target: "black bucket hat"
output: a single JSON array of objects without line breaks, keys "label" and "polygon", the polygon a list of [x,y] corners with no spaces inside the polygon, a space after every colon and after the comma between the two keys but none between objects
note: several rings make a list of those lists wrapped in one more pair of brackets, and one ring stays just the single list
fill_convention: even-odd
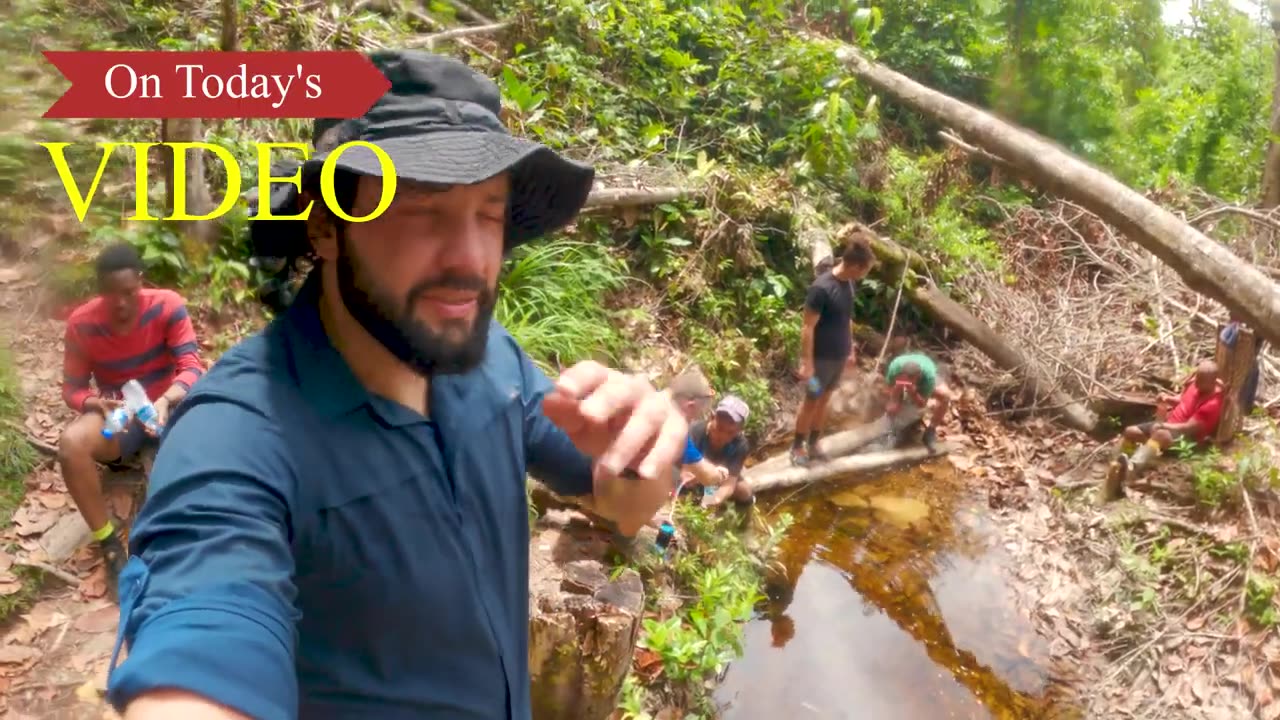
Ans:
[{"label": "black bucket hat", "polygon": [[[419,51],[376,51],[369,58],[391,83],[390,89],[360,118],[345,120],[320,119],[314,125],[313,143],[319,153],[303,164],[303,182],[314,182],[330,152],[341,145],[358,139],[375,145],[391,157],[398,180],[444,185],[470,185],[509,171],[511,179],[506,234],[506,249],[555,231],[571,223],[587,200],[594,178],[593,168],[564,158],[543,144],[510,135],[500,119],[501,103],[497,84],[457,59]],[[346,149],[335,162],[337,167],[362,175],[381,176],[383,171],[376,155],[368,148],[358,146]]]}]

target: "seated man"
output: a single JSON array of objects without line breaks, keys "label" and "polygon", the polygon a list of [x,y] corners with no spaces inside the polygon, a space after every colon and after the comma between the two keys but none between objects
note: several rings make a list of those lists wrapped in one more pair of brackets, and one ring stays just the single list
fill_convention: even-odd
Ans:
[{"label": "seated man", "polygon": [[945,418],[951,399],[951,390],[939,380],[937,364],[926,355],[919,353],[910,353],[897,356],[890,363],[886,372],[888,399],[885,413],[892,421],[899,417],[909,403],[922,412],[926,409],[930,400],[933,404],[931,416],[922,438],[924,444],[931,452],[936,451],[937,429]]},{"label": "seated man", "polygon": [[1216,363],[1205,359],[1198,366],[1179,397],[1162,396],[1162,400],[1176,401],[1177,405],[1172,409],[1164,420],[1127,427],[1123,434],[1125,442],[1122,454],[1137,445],[1130,460],[1131,465],[1142,466],[1161,453],[1179,439],[1185,438],[1200,445],[1211,439],[1216,431],[1222,413],[1223,391]]},{"label": "seated man", "polygon": [[695,446],[706,459],[724,468],[728,474],[728,480],[715,488],[707,486],[705,505],[716,506],[731,498],[739,507],[750,507],[755,499],[749,486],[741,479],[742,471],[749,452],[749,444],[742,432],[749,413],[747,403],[737,396],[727,395],[718,404],[711,419],[693,423],[690,428],[690,435]]},{"label": "seated man", "polygon": [[104,249],[95,262],[99,295],[75,309],[67,321],[64,340],[64,369],[63,398],[70,408],[81,414],[66,427],[59,442],[58,459],[65,482],[75,503],[98,543],[106,564],[108,582],[113,584],[126,559],[125,547],[109,515],[95,462],[108,463],[130,458],[154,440],[135,418],[125,432],[106,438],[103,433],[105,414],[121,405],[120,387],[131,378],[140,381],[154,404],[161,427],[203,370],[193,327],[182,298],[171,290],[143,288],[142,281],[143,262],[135,247],[121,243]]}]

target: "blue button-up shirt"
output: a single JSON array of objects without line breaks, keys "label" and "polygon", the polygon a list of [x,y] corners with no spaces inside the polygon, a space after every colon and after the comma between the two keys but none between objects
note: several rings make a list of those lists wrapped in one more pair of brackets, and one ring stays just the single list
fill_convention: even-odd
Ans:
[{"label": "blue button-up shirt", "polygon": [[170,421],[150,479],[150,494],[132,531],[130,562],[121,578],[121,639],[129,642],[129,655],[110,676],[109,699],[119,709],[143,692],[164,688],[185,689],[261,720],[304,718],[460,718],[525,720],[531,716],[528,665],[528,522],[525,485],[526,469],[565,495],[591,492],[591,464],[541,412],[541,399],[553,386],[497,323],[492,324],[483,365],[464,375],[433,378],[428,417],[364,390],[322,330],[313,287],[267,329],[230,350],[196,386]]}]

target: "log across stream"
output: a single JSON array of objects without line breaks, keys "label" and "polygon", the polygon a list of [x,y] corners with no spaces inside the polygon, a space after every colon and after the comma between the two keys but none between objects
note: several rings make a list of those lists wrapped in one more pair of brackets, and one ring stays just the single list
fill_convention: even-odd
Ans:
[{"label": "log across stream", "polygon": [[744,658],[732,664],[717,695],[726,720],[773,717],[891,720],[1043,717],[1046,710],[1048,648],[1016,608],[1003,566],[1007,561],[982,502],[967,492],[945,459],[867,479],[814,484],[801,498],[784,491],[760,502],[765,513],[790,512],[796,521],[780,545],[779,568],[770,582],[766,612],[747,626]]}]

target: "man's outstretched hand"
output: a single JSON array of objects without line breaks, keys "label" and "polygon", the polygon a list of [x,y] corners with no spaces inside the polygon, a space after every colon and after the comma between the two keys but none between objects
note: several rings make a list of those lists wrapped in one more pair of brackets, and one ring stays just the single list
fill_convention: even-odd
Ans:
[{"label": "man's outstretched hand", "polygon": [[616,522],[620,531],[628,535],[634,534],[662,505],[671,492],[674,472],[687,443],[688,424],[671,400],[643,377],[625,374],[588,360],[565,370],[557,380],[555,390],[544,398],[543,409],[545,416],[562,429],[579,450],[595,460],[594,504],[596,509]]}]

